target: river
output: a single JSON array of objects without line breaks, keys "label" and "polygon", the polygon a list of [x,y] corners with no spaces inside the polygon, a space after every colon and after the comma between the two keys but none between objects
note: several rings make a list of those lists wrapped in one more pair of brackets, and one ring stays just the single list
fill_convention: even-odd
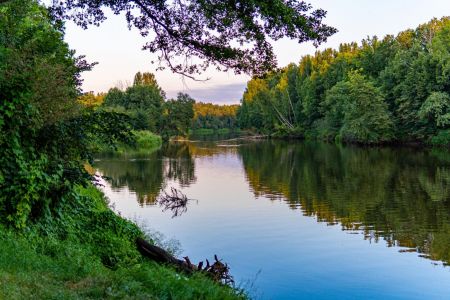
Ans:
[{"label": "river", "polygon": [[[152,154],[142,157],[105,157],[97,159],[94,165],[98,172],[108,178],[103,189],[118,213],[137,222],[144,228],[163,233],[167,239],[175,239],[181,246],[180,256],[188,255],[193,262],[210,258],[215,254],[228,263],[238,285],[247,289],[253,298],[264,299],[450,299],[450,153],[444,150],[404,148],[368,148],[353,146],[340,146],[318,142],[229,140],[225,141],[194,141],[169,144]],[[155,203],[162,190],[168,191],[173,187],[180,190],[190,199],[186,210],[177,216]]]}]

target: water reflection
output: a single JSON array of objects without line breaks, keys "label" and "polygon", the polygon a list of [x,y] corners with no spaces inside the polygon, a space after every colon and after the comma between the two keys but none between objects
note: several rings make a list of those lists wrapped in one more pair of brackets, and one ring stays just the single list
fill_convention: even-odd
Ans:
[{"label": "water reflection", "polygon": [[363,232],[365,239],[375,242],[383,240],[390,246],[401,246],[417,251],[429,259],[450,263],[450,159],[446,151],[422,150],[407,148],[366,148],[347,146],[339,146],[323,143],[267,141],[244,143],[239,144],[235,141],[223,142],[204,142],[178,143],[168,145],[144,159],[100,159],[95,165],[109,180],[113,188],[120,189],[125,187],[136,193],[140,205],[153,204],[170,179],[183,187],[196,183],[196,158],[220,157],[225,154],[237,156],[242,163],[249,186],[256,197],[263,196],[268,199],[285,201],[291,209],[302,211],[304,215],[314,217],[320,222],[342,226],[343,230],[350,232]]},{"label": "water reflection", "polygon": [[249,185],[256,195],[266,195],[270,198],[284,197],[292,209],[300,208],[306,216],[315,216],[319,222],[326,222],[330,224],[341,224],[343,230],[362,231],[366,239],[377,242],[381,237],[390,246],[401,246],[415,249],[428,258],[450,264],[450,163],[442,158],[446,152],[419,151],[414,149],[368,148],[338,146],[318,143],[307,143],[295,144],[283,142],[264,142],[239,147]]},{"label": "water reflection", "polygon": [[164,158],[164,162],[163,166],[165,178],[175,181],[179,183],[181,187],[188,186],[196,181],[195,172],[195,166],[191,151],[191,148],[188,143],[173,143],[166,145],[159,151],[160,155]]},{"label": "water reflection", "polygon": [[179,183],[182,186],[186,186],[195,182],[195,165],[191,154],[189,145],[185,143],[175,143],[167,145],[151,154],[131,159],[118,156],[105,156],[97,158],[94,165],[108,181],[113,189],[117,191],[125,187],[136,194],[137,200],[141,206],[155,204],[158,196],[165,187],[168,180],[172,180]]}]

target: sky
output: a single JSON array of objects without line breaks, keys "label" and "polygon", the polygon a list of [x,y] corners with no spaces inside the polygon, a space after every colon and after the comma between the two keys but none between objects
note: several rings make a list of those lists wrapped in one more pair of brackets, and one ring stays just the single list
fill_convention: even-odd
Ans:
[{"label": "sky", "polygon": [[[170,72],[170,70],[156,71],[157,65],[151,64],[157,55],[140,50],[145,41],[137,31],[128,29],[124,15],[117,15],[109,14],[109,18],[98,27],[94,26],[84,30],[71,22],[67,23],[65,39],[71,48],[76,50],[77,55],[86,55],[86,59],[90,62],[99,62],[92,71],[83,73],[83,91],[105,92],[112,87],[117,86],[119,82],[131,84],[135,73],[139,71],[154,73],[160,86],[165,90],[168,98],[174,98],[178,92],[187,93],[199,101],[223,104],[239,103],[245,89],[246,83],[251,77],[244,75],[236,75],[232,72],[205,71],[204,78],[209,77],[209,81],[203,82],[193,81]],[[339,32],[331,37],[317,49],[310,43],[299,44],[295,41],[284,39],[278,41],[273,44],[279,67],[285,66],[292,62],[298,63],[301,57],[308,54],[313,54],[316,50],[330,47],[337,48],[340,43],[355,41],[359,42],[368,36],[375,36],[382,37],[388,34],[396,34],[400,31],[415,27],[430,20],[434,17],[439,18],[450,15],[450,0],[338,0],[309,0],[314,8],[321,8],[329,12],[323,23],[337,28]]]}]

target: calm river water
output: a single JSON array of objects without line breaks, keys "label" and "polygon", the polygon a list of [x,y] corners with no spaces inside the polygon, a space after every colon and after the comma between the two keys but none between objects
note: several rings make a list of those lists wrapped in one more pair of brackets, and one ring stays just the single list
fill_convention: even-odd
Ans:
[{"label": "calm river water", "polygon": [[[104,189],[115,209],[123,215],[178,241],[182,248],[181,256],[188,255],[192,261],[204,260],[216,254],[231,266],[231,271],[237,282],[248,289],[254,298],[265,299],[450,299],[450,153],[442,150],[420,150],[408,148],[366,148],[319,143],[270,141],[245,142],[233,140],[214,142],[191,142],[171,144],[146,157],[99,158],[94,165],[98,171],[109,178]],[[177,217],[154,203],[159,194],[173,187],[179,189],[191,199],[186,212]]]}]

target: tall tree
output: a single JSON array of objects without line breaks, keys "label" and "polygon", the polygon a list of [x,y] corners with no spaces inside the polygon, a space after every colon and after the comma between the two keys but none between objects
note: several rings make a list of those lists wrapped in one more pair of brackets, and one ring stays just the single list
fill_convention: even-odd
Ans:
[{"label": "tall tree", "polygon": [[142,72],[137,72],[135,75],[133,85],[143,85],[158,86],[155,76],[153,73],[148,72],[140,73]]},{"label": "tall tree", "polygon": [[160,132],[163,136],[164,139],[168,139],[171,136],[182,135],[186,135],[189,128],[190,128],[191,122],[194,116],[194,111],[193,106],[196,101],[187,94],[179,93],[176,99],[169,100],[164,103],[164,107],[162,125]]}]

